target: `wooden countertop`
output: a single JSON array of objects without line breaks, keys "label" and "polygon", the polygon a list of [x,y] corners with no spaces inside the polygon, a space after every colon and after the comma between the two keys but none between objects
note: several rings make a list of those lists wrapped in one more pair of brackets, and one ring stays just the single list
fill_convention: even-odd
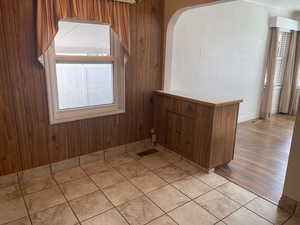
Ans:
[{"label": "wooden countertop", "polygon": [[243,99],[233,99],[228,97],[220,96],[210,96],[195,94],[179,91],[170,91],[158,90],[153,92],[160,95],[162,95],[174,97],[180,100],[193,102],[194,103],[217,107],[224,106],[228,105],[239,104],[243,102]]}]

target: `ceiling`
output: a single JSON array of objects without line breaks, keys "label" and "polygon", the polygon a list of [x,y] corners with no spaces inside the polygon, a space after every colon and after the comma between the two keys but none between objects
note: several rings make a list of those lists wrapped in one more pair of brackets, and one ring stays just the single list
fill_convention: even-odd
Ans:
[{"label": "ceiling", "polygon": [[272,7],[285,9],[298,11],[299,9],[300,11],[300,0],[246,0],[250,2],[255,2],[260,4],[270,6]]}]

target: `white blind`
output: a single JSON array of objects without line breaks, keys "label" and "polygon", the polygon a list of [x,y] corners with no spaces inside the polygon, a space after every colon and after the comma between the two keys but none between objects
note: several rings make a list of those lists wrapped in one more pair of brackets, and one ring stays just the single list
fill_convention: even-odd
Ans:
[{"label": "white blind", "polygon": [[285,73],[287,60],[290,42],[291,37],[291,33],[289,32],[280,32],[277,55],[276,69],[275,72],[275,85],[280,86],[282,85],[284,74]]}]

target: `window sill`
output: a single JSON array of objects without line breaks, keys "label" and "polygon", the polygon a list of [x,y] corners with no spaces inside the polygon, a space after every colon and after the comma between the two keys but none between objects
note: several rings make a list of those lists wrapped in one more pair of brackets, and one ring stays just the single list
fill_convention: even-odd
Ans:
[{"label": "window sill", "polygon": [[50,119],[50,124],[52,125],[64,123],[71,122],[88,119],[100,117],[102,117],[114,115],[123,114],[126,112],[125,109],[115,109],[113,110],[100,112],[98,111],[94,111],[96,112],[90,111],[88,114],[87,112],[84,116],[82,113],[74,111],[70,117],[70,113],[56,113],[56,114],[51,116]]}]

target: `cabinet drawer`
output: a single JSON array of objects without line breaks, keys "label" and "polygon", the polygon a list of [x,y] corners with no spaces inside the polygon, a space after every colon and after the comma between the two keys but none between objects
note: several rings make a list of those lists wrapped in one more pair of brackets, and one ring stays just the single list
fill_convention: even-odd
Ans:
[{"label": "cabinet drawer", "polygon": [[196,115],[196,104],[190,102],[182,101],[175,100],[174,103],[174,110],[175,112],[185,116],[191,117],[195,117]]}]

